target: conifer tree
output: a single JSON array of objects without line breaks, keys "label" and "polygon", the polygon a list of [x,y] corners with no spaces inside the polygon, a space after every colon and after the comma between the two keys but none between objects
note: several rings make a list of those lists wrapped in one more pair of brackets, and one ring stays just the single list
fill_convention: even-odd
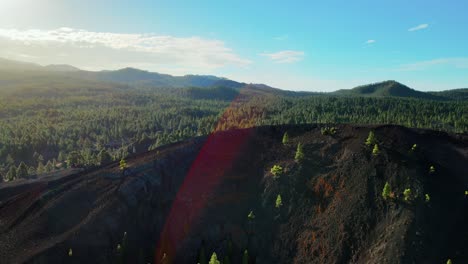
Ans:
[{"label": "conifer tree", "polygon": [[372,154],[373,156],[377,156],[380,152],[379,148],[377,144],[375,144],[373,150],[372,149]]},{"label": "conifer tree", "polygon": [[46,172],[48,173],[53,171],[54,169],[54,167],[51,161],[49,160],[46,165],[45,168],[45,172]]},{"label": "conifer tree", "polygon": [[209,264],[220,264],[220,262],[217,258],[217,256],[215,252],[214,252],[211,257],[210,262],[209,260]]},{"label": "conifer tree", "polygon": [[36,169],[37,174],[43,174],[45,172],[45,168],[42,162],[39,162],[38,164],[37,171]]},{"label": "conifer tree", "polygon": [[24,178],[28,177],[29,173],[28,175],[28,169],[25,163],[23,162],[22,161],[18,167],[17,172],[17,177],[20,178]]},{"label": "conifer tree", "polygon": [[6,176],[6,179],[9,181],[15,180],[17,176],[16,166],[15,168],[15,166],[11,166]]},{"label": "conifer tree", "polygon": [[383,199],[386,200],[390,197],[391,193],[390,183],[386,182],[383,189],[382,194]]},{"label": "conifer tree", "polygon": [[285,132],[283,136],[283,137],[282,141],[283,145],[287,145],[289,142],[289,137],[287,132]]},{"label": "conifer tree", "polygon": [[281,196],[282,195],[278,194],[276,200],[275,207],[278,208],[279,208],[283,205]]},{"label": "conifer tree", "polygon": [[370,131],[367,139],[365,143],[367,146],[371,146],[376,144],[376,141],[375,136],[373,131]]},{"label": "conifer tree", "polygon": [[298,143],[296,152],[295,157],[295,161],[297,162],[301,162],[304,158],[303,148],[301,143]]}]

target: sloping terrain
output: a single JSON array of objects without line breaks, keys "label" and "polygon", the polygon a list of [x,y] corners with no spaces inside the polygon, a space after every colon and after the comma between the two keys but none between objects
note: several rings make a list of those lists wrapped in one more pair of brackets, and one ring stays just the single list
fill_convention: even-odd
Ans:
[{"label": "sloping terrain", "polygon": [[352,89],[346,90],[340,90],[332,93],[336,95],[353,96],[383,97],[396,97],[415,98],[420,99],[443,100],[447,100],[450,98],[445,98],[442,93],[440,94],[428,93],[415,90],[395,81],[386,81],[382,82],[359,86]]},{"label": "sloping terrain", "polygon": [[[162,147],[127,159],[128,169],[122,173],[115,162],[104,167],[72,174],[0,185],[0,259],[5,263],[204,263],[214,251],[224,263],[239,263],[247,248],[249,263],[443,263],[450,257],[454,263],[468,262],[468,197],[464,194],[468,187],[468,136],[440,132],[410,129],[398,126],[366,127],[339,125],[335,135],[323,135],[317,125],[298,126],[272,126],[221,132]],[[370,130],[374,130],[380,151],[375,157],[364,143]],[[294,158],[298,142],[303,144],[304,160],[297,163]],[[391,187],[391,197],[384,201],[382,191],[386,181]],[[275,164],[284,168],[277,178],[273,176],[270,170]],[[286,131],[290,140],[284,146],[281,139]],[[403,191],[410,189],[411,194],[405,201]],[[283,205],[275,206],[279,194]]]},{"label": "sloping terrain", "polygon": [[443,91],[433,92],[428,92],[431,94],[436,96],[440,96],[453,100],[468,100],[468,88],[461,88],[459,89],[455,89]]}]

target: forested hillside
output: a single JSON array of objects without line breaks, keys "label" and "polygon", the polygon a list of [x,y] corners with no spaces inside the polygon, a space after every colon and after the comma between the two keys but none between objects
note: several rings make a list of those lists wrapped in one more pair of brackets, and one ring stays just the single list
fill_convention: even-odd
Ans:
[{"label": "forested hillside", "polygon": [[135,153],[153,149],[158,146],[195,136],[208,134],[213,131],[273,124],[338,123],[371,124],[398,124],[410,127],[425,128],[461,133],[468,131],[468,107],[465,101],[438,101],[413,98],[383,97],[337,96],[330,94],[296,93],[272,88],[265,85],[248,85],[243,88],[235,87],[239,83],[228,80],[221,80],[221,85],[183,88],[150,86],[98,81],[69,76],[69,70],[65,73],[44,71],[12,72],[2,71],[0,75],[0,175],[7,180],[40,174],[67,167],[94,166]]}]

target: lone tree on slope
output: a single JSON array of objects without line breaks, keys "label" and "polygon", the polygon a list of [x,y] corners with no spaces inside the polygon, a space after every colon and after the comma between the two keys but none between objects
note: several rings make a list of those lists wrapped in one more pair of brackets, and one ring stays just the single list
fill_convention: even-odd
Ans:
[{"label": "lone tree on slope", "polygon": [[275,205],[276,208],[279,208],[283,205],[281,195],[279,194],[278,193]]},{"label": "lone tree on slope", "polygon": [[379,148],[377,144],[375,144],[373,150],[372,149],[372,154],[373,156],[377,156],[380,152]]},{"label": "lone tree on slope", "polygon": [[390,198],[391,192],[391,188],[389,183],[387,182],[386,182],[383,189],[382,194],[383,199],[386,200],[389,198]]},{"label": "lone tree on slope", "polygon": [[371,146],[376,144],[376,142],[375,135],[373,131],[370,131],[367,139],[365,143],[367,146]]},{"label": "lone tree on slope", "polygon": [[217,256],[215,252],[214,252],[211,257],[210,262],[209,260],[209,264],[220,264],[220,262],[217,258]]},{"label": "lone tree on slope", "polygon": [[295,160],[296,162],[300,162],[303,161],[303,160],[305,156],[303,152],[303,147],[301,143],[298,143],[296,152],[295,156]]},{"label": "lone tree on slope", "polygon": [[283,137],[282,141],[283,145],[287,145],[289,142],[289,137],[287,132],[285,132],[283,136]]}]

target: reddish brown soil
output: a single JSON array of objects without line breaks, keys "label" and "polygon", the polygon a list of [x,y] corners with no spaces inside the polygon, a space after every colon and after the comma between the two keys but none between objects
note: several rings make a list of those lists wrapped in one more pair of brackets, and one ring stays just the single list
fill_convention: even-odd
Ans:
[{"label": "reddish brown soil", "polygon": [[[232,263],[241,263],[242,252],[248,248],[251,263],[445,263],[449,257],[456,263],[468,263],[468,198],[464,193],[468,188],[468,136],[393,126],[365,127],[339,125],[334,136],[321,135],[318,125],[280,126],[227,131],[170,145],[128,159],[129,170],[122,175],[116,163],[102,168],[28,181],[0,185],[0,263],[197,263],[201,251],[208,257],[215,251],[220,259]],[[364,143],[370,130],[374,129],[381,153],[374,157]],[[300,141],[304,145],[305,159],[301,164],[294,161],[295,147]],[[395,197],[386,201],[380,196],[385,182],[389,182]],[[285,172],[275,180],[269,171],[273,165],[281,165]],[[414,195],[412,201],[403,201],[403,190],[409,187]],[[280,141],[287,130],[291,142],[285,146]],[[275,201],[278,194],[282,196],[283,207],[275,208]],[[250,220],[246,217],[252,209],[256,219]],[[409,151],[413,144],[419,145],[415,152]],[[436,173],[428,173],[432,164],[436,169]],[[423,200],[426,193],[430,195],[430,202]],[[74,254],[68,257],[69,248]]]}]

